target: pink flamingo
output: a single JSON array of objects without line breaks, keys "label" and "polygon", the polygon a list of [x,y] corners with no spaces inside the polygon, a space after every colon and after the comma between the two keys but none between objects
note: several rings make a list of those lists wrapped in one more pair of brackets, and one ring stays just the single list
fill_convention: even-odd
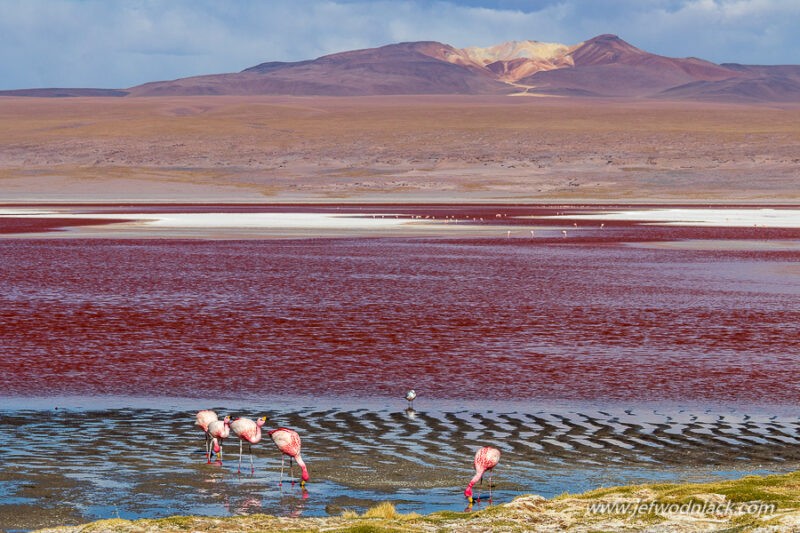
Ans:
[{"label": "pink flamingo", "polygon": [[208,432],[208,428],[211,423],[218,420],[217,414],[211,410],[201,410],[196,415],[196,421],[195,425],[199,426],[204,431],[205,441],[205,445],[207,461],[210,463],[210,450],[211,438]]},{"label": "pink flamingo", "polygon": [[260,442],[262,435],[261,427],[265,424],[267,417],[263,416],[256,421],[246,418],[239,418],[230,423],[230,429],[239,439],[240,444],[239,465],[238,472],[241,473],[241,467],[242,445],[245,439],[248,443],[248,447],[251,465],[251,473],[254,473],[251,445]]},{"label": "pink flamingo", "polygon": [[492,470],[498,463],[501,455],[499,450],[493,447],[487,446],[479,449],[476,453],[474,461],[474,466],[476,473],[471,480],[464,492],[465,496],[469,499],[471,505],[473,502],[473,495],[472,488],[474,484],[482,480],[483,474],[488,471],[490,475],[489,485],[490,493],[490,503],[491,501],[491,476]]},{"label": "pink flamingo", "polygon": [[269,434],[275,444],[282,453],[281,478],[280,484],[282,485],[282,479],[284,467],[284,461],[287,454],[290,458],[290,477],[293,457],[301,469],[302,473],[300,486],[304,487],[309,478],[307,468],[300,454],[301,446],[301,440],[297,432],[287,428],[281,427],[268,431]]},{"label": "pink flamingo", "polygon": [[[211,438],[211,446],[214,452],[218,455],[219,464],[222,464],[222,441],[230,436],[230,416],[226,416],[223,421],[218,420],[211,422],[208,426],[208,434]],[[208,462],[210,463],[210,457]]]}]

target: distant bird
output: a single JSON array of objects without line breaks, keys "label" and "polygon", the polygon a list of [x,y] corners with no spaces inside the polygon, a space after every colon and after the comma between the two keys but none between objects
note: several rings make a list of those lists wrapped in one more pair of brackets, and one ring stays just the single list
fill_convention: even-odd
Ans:
[{"label": "distant bird", "polygon": [[474,502],[472,488],[474,484],[480,481],[482,483],[483,474],[488,471],[490,475],[489,485],[490,493],[490,502],[491,500],[491,476],[492,470],[498,463],[501,455],[499,450],[493,447],[487,446],[479,449],[476,453],[474,460],[474,466],[476,473],[470,481],[464,492],[465,497],[469,499],[470,505]]},{"label": "distant bird", "polygon": [[269,431],[268,433],[277,447],[282,453],[281,476],[280,483],[282,486],[282,481],[285,457],[287,454],[290,458],[290,476],[292,476],[291,472],[292,466],[292,458],[296,461],[302,472],[300,486],[304,487],[309,478],[307,468],[300,454],[301,446],[301,440],[297,432],[287,428],[281,427]]},{"label": "distant bird", "polygon": [[247,440],[251,466],[251,472],[254,472],[251,445],[260,442],[262,435],[261,427],[265,424],[267,417],[263,416],[256,421],[246,418],[239,418],[230,423],[230,429],[239,439],[240,447],[238,472],[241,473],[241,462],[243,441]]},{"label": "distant bird", "polygon": [[218,416],[213,410],[201,410],[196,415],[196,421],[195,425],[199,426],[203,430],[205,439],[205,447],[207,460],[210,464],[210,450],[211,438],[208,433],[208,428],[211,422],[218,421]]},{"label": "distant bird", "polygon": [[411,389],[406,392],[405,398],[409,403],[409,408],[413,408],[413,403],[414,399],[418,396],[414,389]]},{"label": "distant bird", "polygon": [[[211,439],[211,447],[216,455],[217,454],[220,465],[222,462],[222,441],[230,436],[230,416],[226,416],[222,421],[218,420],[211,422],[208,426],[208,432],[207,432]],[[210,456],[207,461],[210,463]]]},{"label": "distant bird", "polygon": [[568,237],[567,236],[567,232],[566,230],[562,230],[562,232],[561,232],[564,238]]}]

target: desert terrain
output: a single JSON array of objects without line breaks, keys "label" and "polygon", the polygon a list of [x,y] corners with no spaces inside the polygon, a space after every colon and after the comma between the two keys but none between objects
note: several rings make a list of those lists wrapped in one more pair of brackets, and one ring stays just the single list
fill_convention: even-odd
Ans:
[{"label": "desert terrain", "polygon": [[132,98],[0,98],[0,203],[83,202],[381,202],[583,202],[796,203],[800,198],[796,180],[800,161],[800,105],[757,105],[627,100],[452,95],[443,96],[358,97],[216,96]]}]

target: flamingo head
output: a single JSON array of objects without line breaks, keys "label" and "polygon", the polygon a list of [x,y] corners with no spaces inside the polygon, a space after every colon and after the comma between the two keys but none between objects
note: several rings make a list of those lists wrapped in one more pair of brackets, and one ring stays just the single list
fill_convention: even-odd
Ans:
[{"label": "flamingo head", "polygon": [[268,419],[268,417],[266,416],[261,416],[256,422],[256,423],[258,427],[262,427],[266,422]]},{"label": "flamingo head", "polygon": [[469,501],[471,505],[473,503],[473,499],[472,484],[469,484],[465,490],[464,493],[465,496]]},{"label": "flamingo head", "polygon": [[230,415],[226,415],[223,421],[224,425],[229,426],[231,421],[231,417]]}]

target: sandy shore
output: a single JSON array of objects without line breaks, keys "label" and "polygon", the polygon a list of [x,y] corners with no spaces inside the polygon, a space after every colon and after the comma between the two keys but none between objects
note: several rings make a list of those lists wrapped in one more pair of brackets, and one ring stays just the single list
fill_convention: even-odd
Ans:
[{"label": "sandy shore", "polygon": [[235,532],[276,531],[364,531],[387,532],[400,531],[423,532],[458,531],[468,532],[499,531],[583,532],[602,531],[670,532],[681,533],[731,531],[748,531],[771,532],[796,531],[800,525],[799,494],[797,488],[799,473],[777,476],[751,477],[729,482],[688,485],[646,485],[608,488],[576,496],[566,495],[550,500],[534,495],[520,497],[509,503],[472,513],[442,512],[425,516],[398,514],[391,505],[380,505],[363,514],[347,513],[337,517],[309,519],[280,518],[262,515],[224,519],[180,516],[157,520],[130,521],[114,519],[77,527],[64,527],[42,530],[51,533],[66,533],[111,531],[130,532],[212,531],[222,529]]},{"label": "sandy shore", "polygon": [[0,197],[7,202],[77,201],[364,202],[528,202],[573,201],[739,202],[798,201],[796,147],[800,141],[800,106],[754,106],[636,101],[632,102],[449,96],[439,97],[311,98],[267,97],[204,97],[108,99],[77,98],[72,99],[0,98]]}]

